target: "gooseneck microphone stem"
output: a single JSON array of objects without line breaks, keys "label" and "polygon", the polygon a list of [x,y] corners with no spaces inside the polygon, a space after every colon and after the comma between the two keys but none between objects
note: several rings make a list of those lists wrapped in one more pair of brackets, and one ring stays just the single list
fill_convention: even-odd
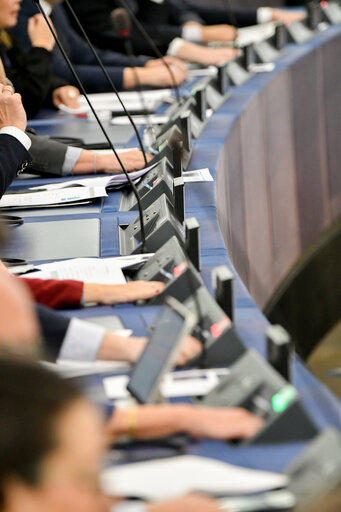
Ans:
[{"label": "gooseneck microphone stem", "polygon": [[103,64],[103,63],[94,47],[89,38],[84,28],[75,12],[70,3],[69,0],[64,0],[65,4],[69,10],[79,29],[87,43],[95,58],[102,71],[110,86],[116,95],[118,99],[134,130],[140,147],[143,154],[144,159],[146,168],[148,164],[145,151],[139,132],[135,123],[134,122],[130,113],[126,108],[118,92],[116,87],[106,69]]},{"label": "gooseneck microphone stem", "polygon": [[128,56],[135,79],[136,85],[144,112],[147,129],[153,136],[155,142],[156,139],[155,130],[150,120],[142,87],[136,67],[136,60],[131,39],[131,21],[128,12],[123,8],[117,8],[111,12],[110,18],[113,28],[123,40],[127,56]]},{"label": "gooseneck microphone stem", "polygon": [[172,81],[174,91],[178,102],[181,103],[181,97],[177,83],[173,72],[170,66],[162,54],[153,40],[140,22],[130,6],[126,0],[119,0],[123,6],[129,13],[135,25],[139,31],[146,40],[156,56],[158,58],[163,62],[169,73]]},{"label": "gooseneck microphone stem", "polygon": [[134,183],[125,168],[110,138],[88,96],[82,83],[67,54],[46,14],[41,5],[39,0],[33,0],[45,20],[58,47],[62,54],[64,59],[68,66],[78,86],[85,98],[110,148],[113,152],[132,189],[138,205],[141,230],[141,236],[142,252],[145,252],[145,231],[142,206],[140,198]]}]

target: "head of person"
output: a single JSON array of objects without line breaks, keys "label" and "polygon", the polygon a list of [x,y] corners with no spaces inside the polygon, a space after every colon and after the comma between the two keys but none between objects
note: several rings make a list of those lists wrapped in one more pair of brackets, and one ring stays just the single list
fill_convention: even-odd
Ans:
[{"label": "head of person", "polygon": [[17,24],[18,16],[20,8],[21,0],[0,0],[0,30],[2,30],[13,27]]},{"label": "head of person", "polygon": [[98,411],[84,399],[78,389],[69,382],[60,378],[37,364],[0,358],[0,512],[103,512],[106,508],[106,504],[98,489],[98,477],[103,455],[104,445],[102,418]]}]

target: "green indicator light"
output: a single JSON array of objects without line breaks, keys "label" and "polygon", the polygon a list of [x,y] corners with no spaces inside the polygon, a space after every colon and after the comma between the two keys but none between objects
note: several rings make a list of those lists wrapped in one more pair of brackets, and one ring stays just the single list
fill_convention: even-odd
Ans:
[{"label": "green indicator light", "polygon": [[193,90],[192,88],[191,95],[195,96],[194,95],[196,94],[197,90],[194,88]]},{"label": "green indicator light", "polygon": [[272,407],[275,412],[279,413],[285,411],[289,405],[297,395],[296,389],[292,386],[288,385],[272,397]]},{"label": "green indicator light", "polygon": [[165,141],[160,145],[158,149],[160,153],[168,143],[168,140],[167,140]]}]

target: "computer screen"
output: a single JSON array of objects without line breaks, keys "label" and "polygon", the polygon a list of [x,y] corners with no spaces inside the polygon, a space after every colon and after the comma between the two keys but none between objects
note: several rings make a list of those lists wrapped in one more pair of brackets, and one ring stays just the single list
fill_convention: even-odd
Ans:
[{"label": "computer screen", "polygon": [[159,384],[163,374],[172,367],[179,345],[183,339],[191,330],[194,324],[194,316],[189,313],[186,309],[173,299],[167,298],[168,303],[174,306],[167,305],[162,308],[161,313],[144,351],[132,372],[130,380],[127,388],[131,394],[135,397],[138,402],[143,404],[152,402],[159,396]]}]

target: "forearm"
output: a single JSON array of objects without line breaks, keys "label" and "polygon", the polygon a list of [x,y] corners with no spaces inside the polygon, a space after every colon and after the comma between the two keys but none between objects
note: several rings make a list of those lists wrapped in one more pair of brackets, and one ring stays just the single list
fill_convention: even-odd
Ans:
[{"label": "forearm", "polygon": [[113,437],[130,434],[137,438],[148,438],[161,437],[174,434],[178,432],[182,432],[187,433],[187,418],[190,414],[191,406],[184,404],[174,405],[140,406],[133,410],[123,410],[117,409],[107,424],[107,431],[109,436]]}]

